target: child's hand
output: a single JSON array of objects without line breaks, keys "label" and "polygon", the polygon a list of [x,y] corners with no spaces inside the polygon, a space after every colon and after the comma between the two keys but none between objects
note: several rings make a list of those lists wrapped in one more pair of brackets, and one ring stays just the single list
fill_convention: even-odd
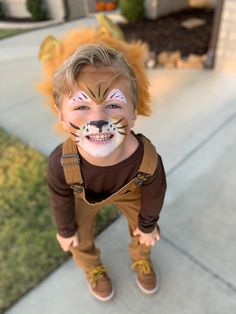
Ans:
[{"label": "child's hand", "polygon": [[136,228],[136,229],[133,233],[134,236],[138,236],[139,238],[139,243],[141,244],[145,244],[147,246],[154,246],[156,241],[160,240],[160,234],[158,229],[156,228],[150,233],[144,233],[138,228]]},{"label": "child's hand", "polygon": [[73,236],[69,238],[65,238],[61,236],[57,233],[57,237],[56,235],[58,241],[60,245],[64,251],[69,251],[71,247],[75,247],[79,245],[79,240],[77,232],[74,236]]}]

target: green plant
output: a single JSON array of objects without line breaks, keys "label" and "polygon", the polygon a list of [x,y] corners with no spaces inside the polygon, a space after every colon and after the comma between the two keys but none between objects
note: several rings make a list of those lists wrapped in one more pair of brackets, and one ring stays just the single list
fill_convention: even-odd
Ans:
[{"label": "green plant", "polygon": [[22,144],[19,140],[14,137],[9,135],[0,128],[0,238],[0,313],[1,313],[30,289],[70,256],[64,254],[57,245],[55,237],[55,227],[51,218],[51,212],[49,202],[46,179],[47,157],[27,146]]},{"label": "green plant", "polygon": [[47,18],[47,14],[44,2],[41,0],[27,0],[26,2],[26,6],[27,10],[31,13],[32,19],[37,21],[44,20]]},{"label": "green plant", "polygon": [[137,21],[143,19],[145,11],[144,8],[144,0],[128,0],[130,1],[123,0],[119,0],[119,5],[122,15],[128,19],[128,21]]},{"label": "green plant", "polygon": [[15,35],[25,32],[30,30],[31,29],[24,30],[26,29],[0,29],[0,40],[4,38],[5,38]]},{"label": "green plant", "polygon": [[4,13],[3,4],[4,3],[0,2],[0,18],[3,18],[4,17]]}]

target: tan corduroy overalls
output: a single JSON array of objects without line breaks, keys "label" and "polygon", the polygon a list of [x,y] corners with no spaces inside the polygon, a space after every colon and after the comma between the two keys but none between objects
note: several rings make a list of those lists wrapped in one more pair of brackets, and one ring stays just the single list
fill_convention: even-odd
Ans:
[{"label": "tan corduroy overalls", "polygon": [[133,231],[137,228],[141,202],[140,197],[140,186],[149,176],[153,175],[156,169],[158,161],[158,156],[155,148],[148,139],[146,139],[143,135],[139,134],[144,146],[144,150],[143,159],[138,172],[137,176],[116,192],[107,198],[101,201],[95,203],[91,203],[86,200],[83,184],[83,179],[80,167],[80,161],[76,144],[69,138],[63,143],[61,163],[63,167],[66,181],[73,188],[75,197],[75,216],[78,227],[79,239],[79,246],[75,248],[70,249],[75,261],[85,272],[89,272],[97,266],[101,264],[100,255],[100,250],[94,245],[94,228],[96,216],[100,209],[109,204],[114,204],[127,219],[129,227],[129,231],[131,238],[131,242],[129,246],[129,250],[132,260],[145,259],[149,257],[150,252],[150,248],[143,244],[139,244],[138,238],[133,236]]}]

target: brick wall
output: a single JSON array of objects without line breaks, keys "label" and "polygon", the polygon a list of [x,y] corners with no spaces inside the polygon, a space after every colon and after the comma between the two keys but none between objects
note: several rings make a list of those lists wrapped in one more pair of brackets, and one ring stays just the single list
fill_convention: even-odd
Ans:
[{"label": "brick wall", "polygon": [[224,3],[222,15],[218,40],[216,52],[215,67],[218,69],[224,69],[229,70],[236,71],[236,0],[225,0]]}]

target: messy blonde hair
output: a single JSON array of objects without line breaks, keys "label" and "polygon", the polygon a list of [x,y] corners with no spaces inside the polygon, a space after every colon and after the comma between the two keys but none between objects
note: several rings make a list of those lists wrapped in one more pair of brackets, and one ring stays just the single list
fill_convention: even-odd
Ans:
[{"label": "messy blonde hair", "polygon": [[70,56],[55,72],[53,76],[53,95],[54,101],[57,107],[60,108],[62,100],[62,95],[67,95],[71,96],[74,88],[77,84],[78,79],[80,72],[84,66],[90,65],[106,67],[114,71],[115,74],[120,73],[126,77],[129,81],[131,90],[132,100],[134,107],[136,107],[138,94],[137,91],[137,86],[135,76],[130,67],[128,63],[123,56],[119,51],[113,48],[107,46],[103,44],[85,44],[78,48],[73,55]]}]

